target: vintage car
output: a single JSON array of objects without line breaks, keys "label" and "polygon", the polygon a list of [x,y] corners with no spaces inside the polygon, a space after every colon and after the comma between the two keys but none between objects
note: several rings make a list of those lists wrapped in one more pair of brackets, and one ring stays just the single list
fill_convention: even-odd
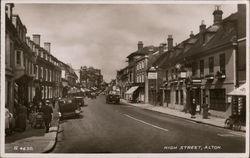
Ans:
[{"label": "vintage car", "polygon": [[74,103],[78,105],[80,106],[78,107],[82,107],[85,106],[84,99],[84,97],[80,96],[75,96],[73,99]]},{"label": "vintage car", "polygon": [[106,103],[110,104],[108,103],[114,103],[119,104],[120,102],[120,95],[116,93],[112,92],[110,92],[106,97]]},{"label": "vintage car", "polygon": [[59,100],[59,115],[60,119],[62,119],[68,117],[79,117],[81,112],[80,110],[80,106],[74,102],[74,98],[66,98]]}]

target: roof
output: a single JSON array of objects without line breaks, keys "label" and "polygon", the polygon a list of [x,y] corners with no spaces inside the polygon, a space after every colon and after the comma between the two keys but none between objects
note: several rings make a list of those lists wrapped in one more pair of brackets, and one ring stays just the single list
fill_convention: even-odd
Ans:
[{"label": "roof", "polygon": [[204,33],[205,37],[205,42],[202,42],[203,38],[201,33],[197,33],[196,35],[185,40],[176,46],[175,46],[173,50],[163,54],[154,62],[154,65],[157,65],[162,68],[166,68],[179,62],[185,62],[185,60],[192,60],[194,56],[202,56],[207,54],[211,49],[226,45],[232,43],[232,40],[235,38],[236,34],[236,28],[231,24],[227,22],[233,22],[231,21],[237,20],[237,13],[235,13],[224,19],[220,25],[212,25],[207,28],[206,29]]},{"label": "roof", "polygon": [[141,56],[149,54],[157,51],[158,49],[158,47],[152,46],[145,46],[145,48],[144,46],[142,50],[138,50],[134,52],[127,56],[127,58],[130,58],[134,56]]}]

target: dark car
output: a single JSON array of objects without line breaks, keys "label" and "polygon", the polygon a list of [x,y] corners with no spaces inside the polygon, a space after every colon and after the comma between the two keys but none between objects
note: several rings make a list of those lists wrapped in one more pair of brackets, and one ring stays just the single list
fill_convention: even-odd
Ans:
[{"label": "dark car", "polygon": [[106,97],[106,103],[114,103],[119,104],[120,102],[120,95],[116,94],[108,94]]},{"label": "dark car", "polygon": [[59,102],[59,115],[60,119],[68,117],[78,117],[80,116],[80,112],[82,112],[78,109],[80,109],[80,106],[79,105],[75,103],[73,98],[64,98],[66,99],[61,99]]},{"label": "dark car", "polygon": [[79,107],[81,107],[85,106],[84,97],[80,96],[75,96],[73,99],[75,104],[79,105]]}]

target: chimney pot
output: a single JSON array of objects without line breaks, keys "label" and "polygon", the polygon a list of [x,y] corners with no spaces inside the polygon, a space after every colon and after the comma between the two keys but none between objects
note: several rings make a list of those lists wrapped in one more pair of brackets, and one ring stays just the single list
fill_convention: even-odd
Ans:
[{"label": "chimney pot", "polygon": [[40,35],[38,34],[33,34],[33,39],[34,43],[40,46]]},{"label": "chimney pot", "polygon": [[44,49],[50,53],[50,49],[51,43],[49,42],[44,42]]}]

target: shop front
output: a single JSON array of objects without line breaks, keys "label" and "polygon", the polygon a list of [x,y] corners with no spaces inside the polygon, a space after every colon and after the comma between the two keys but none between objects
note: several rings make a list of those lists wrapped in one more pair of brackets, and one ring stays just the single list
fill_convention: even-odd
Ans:
[{"label": "shop front", "polygon": [[243,125],[245,126],[246,124],[246,84],[244,84],[239,87],[235,89],[231,92],[227,94],[227,105],[228,103],[230,107],[231,105],[231,116],[238,118],[242,124]]}]

